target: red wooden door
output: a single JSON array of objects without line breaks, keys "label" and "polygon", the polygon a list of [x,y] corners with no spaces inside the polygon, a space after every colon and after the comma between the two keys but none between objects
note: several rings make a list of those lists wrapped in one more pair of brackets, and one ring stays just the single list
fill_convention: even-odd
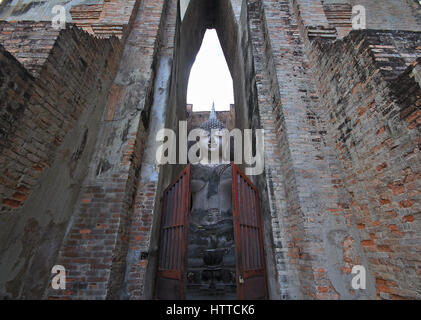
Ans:
[{"label": "red wooden door", "polygon": [[268,294],[266,278],[266,271],[263,241],[262,226],[260,212],[260,197],[256,188],[247,177],[237,166],[233,164],[233,178],[232,189],[233,201],[234,229],[236,258],[237,294],[239,299],[254,300],[268,298]]},{"label": "red wooden door", "polygon": [[156,288],[156,298],[165,300],[172,299],[185,299],[186,281],[185,269],[186,263],[186,253],[188,230],[188,217],[190,205],[190,177],[191,167],[189,164],[176,180],[164,191],[162,213],[159,260]]}]

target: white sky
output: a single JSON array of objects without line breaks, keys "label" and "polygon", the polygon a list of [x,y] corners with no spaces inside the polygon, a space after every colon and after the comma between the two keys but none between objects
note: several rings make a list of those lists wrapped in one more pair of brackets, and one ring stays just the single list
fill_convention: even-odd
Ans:
[{"label": "white sky", "polygon": [[191,71],[190,76],[187,95],[187,104],[193,104],[193,111],[210,111],[214,100],[216,111],[229,110],[229,105],[234,103],[232,79],[215,29],[206,31],[201,48],[197,56]]}]

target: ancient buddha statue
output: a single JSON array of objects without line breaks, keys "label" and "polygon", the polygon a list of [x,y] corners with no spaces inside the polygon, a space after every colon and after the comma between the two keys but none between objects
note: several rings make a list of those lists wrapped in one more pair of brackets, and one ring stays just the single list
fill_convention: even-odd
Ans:
[{"label": "ancient buddha statue", "polygon": [[[201,150],[208,150],[208,157],[201,157],[200,163],[192,165],[191,177],[192,205],[189,222],[188,258],[187,267],[187,299],[236,299],[235,266],[235,260],[232,203],[232,169],[229,163],[229,159],[223,159],[223,152],[224,148],[222,136],[218,131],[226,128],[218,119],[213,105],[209,119],[200,126],[208,135],[199,141],[202,145]],[[212,132],[217,133],[212,136]]]}]

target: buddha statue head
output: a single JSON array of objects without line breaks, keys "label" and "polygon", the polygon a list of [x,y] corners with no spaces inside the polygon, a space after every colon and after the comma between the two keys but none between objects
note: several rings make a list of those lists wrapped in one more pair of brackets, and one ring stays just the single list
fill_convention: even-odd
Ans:
[{"label": "buddha statue head", "polygon": [[223,139],[224,134],[226,134],[227,130],[225,125],[217,119],[214,102],[213,104],[211,112],[208,120],[200,125],[200,129],[202,130],[202,134],[200,139],[198,142],[201,151],[200,162],[202,164],[216,164],[229,163],[230,157],[229,151],[227,154],[227,148],[229,148],[229,143]]}]

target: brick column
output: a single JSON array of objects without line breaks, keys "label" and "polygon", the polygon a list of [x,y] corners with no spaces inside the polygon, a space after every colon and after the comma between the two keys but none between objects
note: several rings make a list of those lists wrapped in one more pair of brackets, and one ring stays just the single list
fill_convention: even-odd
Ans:
[{"label": "brick column", "polygon": [[[272,182],[275,187],[274,199],[278,209],[280,235],[288,249],[284,262],[288,264],[287,269],[296,270],[297,274],[289,272],[293,286],[298,287],[302,295],[307,298],[328,299],[351,298],[350,288],[351,278],[340,269],[345,264],[347,246],[358,243],[358,231],[348,226],[345,218],[349,212],[349,204],[350,198],[340,185],[340,169],[333,152],[326,144],[324,137],[326,133],[326,120],[321,116],[323,108],[318,99],[305,49],[306,38],[298,30],[299,26],[292,1],[263,1],[263,16],[262,23],[267,35],[259,39],[266,39],[267,44],[263,45],[267,76],[258,77],[257,84],[261,86],[261,92],[267,96],[259,107],[264,113],[261,118],[268,122],[273,121],[275,137],[271,135],[270,140],[277,140],[279,147],[280,165],[274,164],[271,169]],[[353,257],[362,255],[358,245],[352,247]],[[327,21],[321,18],[312,20],[323,24]],[[261,109],[264,104],[269,104],[267,109]]]},{"label": "brick column", "polygon": [[136,187],[146,136],[145,124],[147,126],[150,103],[150,93],[153,88],[154,78],[154,58],[164,5],[164,1],[144,0],[136,13],[137,17],[130,34],[127,39],[122,61],[110,94],[108,106],[104,114],[99,138],[89,171],[80,194],[79,204],[75,210],[72,224],[62,246],[57,263],[64,266],[67,271],[67,286],[65,291],[56,291],[50,290],[48,294],[50,298],[70,299],[119,299],[121,293],[129,241],[130,218],[135,204]]}]

